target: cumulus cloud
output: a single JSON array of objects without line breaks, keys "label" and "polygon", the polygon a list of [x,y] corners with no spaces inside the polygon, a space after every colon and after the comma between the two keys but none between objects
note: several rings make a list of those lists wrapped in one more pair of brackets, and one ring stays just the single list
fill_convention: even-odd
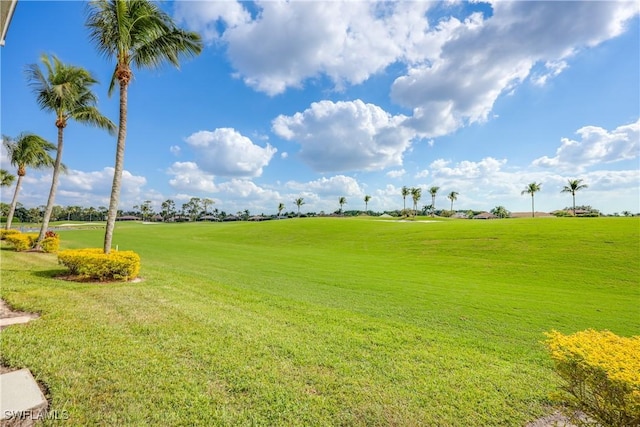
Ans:
[{"label": "cumulus cloud", "polygon": [[212,131],[199,131],[186,138],[186,142],[196,153],[196,162],[199,168],[206,172],[219,176],[242,177],[256,177],[261,175],[264,167],[268,165],[277,149],[269,144],[264,147],[256,145],[248,138],[232,128],[219,128]]},{"label": "cumulus cloud", "polygon": [[[73,169],[69,169],[66,173],[60,175],[56,196],[56,204],[66,206],[108,206],[114,171],[113,167],[106,167],[101,170],[87,172]],[[52,176],[50,171],[43,173],[32,169],[24,178],[18,201],[26,206],[37,206],[46,204],[46,198],[49,193]],[[122,176],[122,182],[120,198],[120,206],[135,204],[145,195],[146,177],[135,175],[124,169]],[[9,195],[8,189],[3,189],[2,200]],[[13,192],[13,186],[10,191],[12,198]]]},{"label": "cumulus cloud", "polygon": [[396,79],[391,88],[392,100],[415,111],[411,124],[426,136],[438,136],[447,134],[466,124],[485,121],[499,96],[509,92],[529,77],[536,63],[543,63],[547,72],[532,77],[535,84],[541,85],[567,67],[567,59],[582,48],[594,46],[621,33],[629,19],[638,14],[637,6],[630,2],[493,2],[493,16],[487,18],[475,13],[462,22],[450,17],[445,30],[449,36],[444,40],[438,55],[410,68],[407,74]]},{"label": "cumulus cloud", "polygon": [[187,191],[196,193],[201,192],[213,193],[218,191],[218,190],[214,182],[214,176],[201,170],[195,162],[175,162],[167,171],[168,174],[173,175],[173,178],[169,180],[169,184],[175,189],[181,191]]},{"label": "cumulus cloud", "polygon": [[414,133],[402,125],[406,118],[402,115],[392,116],[376,105],[366,104],[360,100],[346,102],[323,101],[314,103],[302,113],[298,112],[292,116],[279,115],[273,122],[273,131],[282,138],[295,141],[301,145],[300,158],[317,171],[378,170],[388,167],[401,165],[403,152],[410,146]]},{"label": "cumulus cloud", "polygon": [[557,169],[582,171],[586,168],[601,163],[609,163],[637,158],[640,152],[640,120],[633,123],[621,126],[610,132],[600,127],[594,126],[586,126],[577,130],[576,134],[580,136],[580,141],[562,137],[560,146],[556,151],[556,155],[552,157],[544,156],[533,161],[533,165],[548,168],[552,167]]},{"label": "cumulus cloud", "polygon": [[250,14],[246,11],[241,2],[231,1],[201,1],[181,0],[174,3],[175,12],[174,10],[175,19],[179,22],[186,22],[192,30],[198,31],[206,42],[212,42],[219,39],[221,28],[229,30],[250,22],[251,18]]},{"label": "cumulus cloud", "polygon": [[294,181],[288,181],[285,185],[288,189],[296,191],[306,191],[315,193],[321,196],[358,196],[364,194],[364,193],[356,179],[342,175],[337,175],[329,178],[323,177],[313,181],[301,183]]},{"label": "cumulus cloud", "polygon": [[595,46],[622,33],[630,19],[638,14],[638,7],[632,2],[491,2],[492,12],[486,16],[478,12],[455,13],[460,17],[442,15],[443,5],[431,16],[432,4],[425,2],[296,2],[256,1],[250,14],[248,5],[238,2],[178,2],[175,15],[192,28],[203,31],[206,37],[218,38],[226,44],[228,56],[238,74],[249,86],[274,96],[291,87],[301,87],[306,79],[326,76],[339,88],[347,84],[359,84],[395,63],[405,64],[408,71],[396,79],[391,89],[392,100],[413,110],[412,125],[425,136],[432,137],[448,134],[467,124],[487,120],[495,102],[500,95],[508,93],[530,77],[532,84],[543,85],[568,67],[568,59],[581,49]]},{"label": "cumulus cloud", "polygon": [[180,155],[181,151],[181,147],[176,145],[172,145],[169,150],[173,155],[178,156]]},{"label": "cumulus cloud", "polygon": [[407,4],[403,2],[300,2],[258,1],[252,4],[259,10],[252,17],[242,2],[179,2],[176,8],[176,17],[193,29],[199,30],[207,40],[219,40],[226,43],[228,55],[234,67],[247,85],[271,95],[281,93],[290,87],[299,87],[305,79],[326,75],[339,87],[345,84],[358,84],[402,57],[410,57],[413,49],[423,41],[428,24],[425,13],[431,6],[425,2]]},{"label": "cumulus cloud", "polygon": [[386,175],[387,176],[391,178],[399,178],[405,175],[406,173],[407,172],[403,169],[399,169],[397,170],[392,170],[387,172]]}]

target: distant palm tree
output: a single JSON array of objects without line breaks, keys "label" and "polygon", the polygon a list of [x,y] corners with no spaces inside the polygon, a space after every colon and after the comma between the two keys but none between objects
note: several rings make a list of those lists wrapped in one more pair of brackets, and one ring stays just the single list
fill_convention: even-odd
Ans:
[{"label": "distant palm tree", "polygon": [[4,169],[0,169],[0,187],[7,187],[12,185],[15,179],[15,176],[10,173],[6,170]]},{"label": "distant palm tree", "polygon": [[496,216],[500,218],[504,218],[509,217],[510,213],[504,206],[497,206],[491,210],[491,213]]},{"label": "distant palm tree", "polygon": [[23,178],[26,174],[27,167],[37,168],[44,168],[53,167],[55,162],[49,153],[57,148],[56,146],[39,136],[28,133],[23,133],[14,140],[3,135],[3,143],[7,151],[10,163],[17,167],[17,179],[13,197],[7,217],[6,229],[10,228],[17,204],[17,200]]},{"label": "distant palm tree", "polygon": [[364,199],[365,205],[365,212],[368,212],[368,203],[371,199],[371,196],[369,195],[365,195]]},{"label": "distant palm tree", "polygon": [[459,193],[454,191],[451,191],[447,196],[448,199],[451,200],[451,212],[453,212],[453,204],[456,199],[457,201],[457,195],[458,197]]},{"label": "distant palm tree", "polygon": [[280,218],[281,214],[281,213],[285,208],[285,207],[284,203],[280,202],[278,206],[278,218]]},{"label": "distant palm tree", "polygon": [[305,204],[304,199],[302,198],[298,198],[297,200],[296,198],[294,202],[298,209],[298,218],[300,215],[300,207]]},{"label": "distant palm tree", "polygon": [[347,202],[346,198],[344,196],[340,196],[342,197],[339,197],[339,202],[338,200],[340,207],[340,213],[342,213],[342,209],[344,204],[348,203]]},{"label": "distant palm tree", "polygon": [[539,191],[541,190],[541,184],[533,182],[533,183],[528,184],[526,188],[521,193],[521,195],[528,194],[530,194],[532,198],[532,217],[535,217],[534,198],[534,194]]},{"label": "distant palm tree", "polygon": [[573,215],[576,216],[575,197],[575,193],[582,189],[588,188],[588,185],[582,183],[583,179],[577,179],[573,180],[568,180],[568,185],[564,186],[561,192],[563,193],[567,192],[572,194],[573,202]]},{"label": "distant palm tree", "polygon": [[431,207],[432,207],[431,211],[431,215],[432,217],[435,216],[435,199],[440,187],[436,186],[432,186],[429,190],[429,194],[430,193],[432,198],[432,202]]},{"label": "distant palm tree", "polygon": [[421,188],[417,187],[413,188],[411,188],[410,192],[412,197],[413,205],[413,209],[414,217],[416,214],[418,203],[421,197]]},{"label": "distant palm tree", "polygon": [[80,67],[64,64],[55,56],[49,57],[43,53],[41,60],[44,70],[37,64],[32,64],[27,67],[26,72],[29,83],[35,95],[39,106],[42,110],[53,112],[56,116],[55,124],[57,128],[57,149],[50,190],[41,228],[35,247],[39,249],[47,231],[55,200],[55,196],[60,173],[62,169],[63,135],[68,120],[72,120],[107,130],[110,134],[115,134],[116,127],[114,123],[99,112],[96,106],[97,98],[90,88],[98,82],[90,72]]},{"label": "distant palm tree", "polygon": [[89,3],[89,14],[86,25],[90,28],[90,37],[95,44],[98,51],[116,62],[109,89],[109,95],[118,83],[120,94],[120,110],[114,174],[104,241],[104,253],[110,252],[119,201],[124,161],[127,121],[127,106],[128,88],[133,76],[132,65],[140,69],[147,68],[156,68],[166,61],[178,67],[180,56],[197,56],[202,50],[201,36],[194,32],[187,32],[177,27],[171,17],[150,0],[94,0]]},{"label": "distant palm tree", "polygon": [[401,190],[401,194],[403,198],[403,212],[406,211],[406,197],[410,195],[410,190],[408,187],[404,186],[403,186]]}]

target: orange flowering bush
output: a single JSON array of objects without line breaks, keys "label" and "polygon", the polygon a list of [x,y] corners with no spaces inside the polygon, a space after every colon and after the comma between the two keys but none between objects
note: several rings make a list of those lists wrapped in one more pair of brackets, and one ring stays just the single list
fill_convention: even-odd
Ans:
[{"label": "orange flowering bush", "polygon": [[132,251],[113,251],[109,254],[104,254],[102,249],[96,248],[89,248],[87,249],[65,250],[58,253],[58,262],[68,268],[71,274],[76,275],[87,279],[105,281],[111,280],[126,281],[137,277],[140,269],[140,259],[139,255]]},{"label": "orange flowering bush", "polygon": [[618,336],[609,331],[597,331],[589,329],[570,335],[564,335],[555,331],[546,334],[548,339],[545,343],[555,364],[557,373],[564,381],[562,399],[570,409],[581,411],[598,423],[605,426],[640,426],[640,336],[630,338]]}]

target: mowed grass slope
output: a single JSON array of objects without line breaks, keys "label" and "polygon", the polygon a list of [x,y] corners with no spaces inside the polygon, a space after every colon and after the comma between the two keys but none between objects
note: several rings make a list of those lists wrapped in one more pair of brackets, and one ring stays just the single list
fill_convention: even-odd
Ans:
[{"label": "mowed grass slope", "polygon": [[[42,312],[41,320],[9,328],[1,333],[3,363],[16,367],[29,367],[50,389],[54,409],[70,411],[70,425],[447,425],[522,425],[548,411],[548,395],[558,385],[542,343],[544,332],[555,328],[566,334],[587,328],[608,329],[623,336],[637,335],[640,330],[640,220],[636,218],[587,218],[414,222],[311,218],[253,223],[193,224],[118,224],[114,244],[138,252],[143,259],[142,284],[75,284],[50,278],[61,271],[54,256],[2,251],[2,297],[20,309]],[[100,247],[102,230],[62,231],[63,247]]]}]

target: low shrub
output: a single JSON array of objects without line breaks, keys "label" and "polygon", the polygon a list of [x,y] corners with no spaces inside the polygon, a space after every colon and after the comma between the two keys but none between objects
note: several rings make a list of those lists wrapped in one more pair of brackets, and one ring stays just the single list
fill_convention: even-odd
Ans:
[{"label": "low shrub", "polygon": [[19,232],[11,234],[5,236],[5,240],[12,245],[13,245],[16,251],[25,251],[30,249],[34,246],[36,239],[37,241],[38,234],[33,233],[29,233],[25,234]]},{"label": "low shrub", "polygon": [[[640,426],[640,336],[628,338],[618,336],[608,331],[587,330],[566,336],[556,331],[546,334],[548,338],[545,343],[555,363],[556,371],[564,382],[559,398],[573,412],[582,411],[596,423],[605,426]],[[585,421],[573,420],[584,425]]]},{"label": "low shrub", "polygon": [[72,275],[77,275],[85,279],[104,281],[114,280],[121,281],[126,281],[137,277],[140,269],[140,259],[139,255],[132,251],[113,251],[109,254],[104,254],[102,249],[96,248],[85,248],[87,249],[65,250],[58,253],[58,262],[67,267]]},{"label": "low shrub", "polygon": [[7,236],[11,235],[20,234],[20,231],[13,229],[0,229],[0,240],[5,240]]},{"label": "low shrub", "polygon": [[47,253],[53,253],[58,251],[60,244],[60,240],[58,236],[57,235],[54,237],[46,237],[42,240],[41,245],[43,251]]}]

